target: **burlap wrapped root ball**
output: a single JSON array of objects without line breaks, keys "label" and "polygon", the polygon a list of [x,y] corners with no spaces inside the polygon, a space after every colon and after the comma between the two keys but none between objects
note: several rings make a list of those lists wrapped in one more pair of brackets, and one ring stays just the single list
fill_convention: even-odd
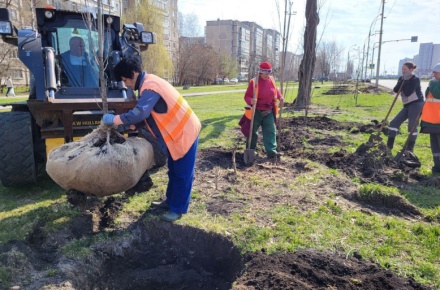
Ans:
[{"label": "burlap wrapped root ball", "polygon": [[46,170],[50,177],[59,185],[66,190],[75,189],[87,195],[100,196],[107,196],[125,191],[133,187],[138,182],[145,171],[153,167],[154,163],[154,155],[152,146],[146,139],[139,137],[126,137],[120,134],[112,127],[102,125],[80,140],[65,144],[54,149],[48,156]]}]

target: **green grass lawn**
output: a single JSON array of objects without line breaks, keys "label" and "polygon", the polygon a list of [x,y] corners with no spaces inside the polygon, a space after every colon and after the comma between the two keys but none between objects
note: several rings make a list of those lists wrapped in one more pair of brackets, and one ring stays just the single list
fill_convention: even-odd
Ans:
[{"label": "green grass lawn", "polygon": [[[206,211],[205,192],[194,190],[190,213],[177,223],[227,235],[243,252],[265,249],[269,252],[279,251],[283,252],[303,248],[314,248],[331,251],[342,250],[349,256],[355,251],[402,276],[413,277],[419,282],[440,288],[440,189],[419,184],[401,188],[372,184],[359,184],[359,193],[366,196],[374,194],[403,196],[412,204],[418,207],[427,218],[423,220],[413,220],[390,215],[369,214],[353,209],[346,209],[339,204],[337,196],[329,195],[320,205],[302,213],[289,204],[277,205],[272,208],[252,211],[246,207],[241,211],[230,216],[212,216]],[[40,218],[46,221],[45,231],[51,232],[67,225],[78,212],[68,205],[63,190],[47,178],[37,185],[18,189],[0,187],[0,246],[14,239],[23,240]],[[222,147],[229,150],[235,146],[239,120],[244,111],[243,92],[231,92],[200,96],[185,97],[201,121],[203,126],[200,138],[200,148]],[[323,86],[314,89],[312,103],[336,109],[341,113],[329,117],[339,121],[370,123],[374,119],[380,121],[384,118],[394,96],[387,94],[358,94],[357,105],[353,94],[339,95],[323,95],[330,87]],[[151,201],[162,195],[166,186],[166,170],[161,170],[152,177],[156,185],[151,191],[131,198],[121,215],[139,216],[147,210]],[[322,176],[333,176],[343,178],[341,173],[312,163],[314,170],[300,175],[292,180],[285,180],[284,191],[307,192],[308,184],[319,182]],[[429,176],[432,163],[428,136],[420,135],[415,151],[422,163],[421,173]],[[189,88],[185,90],[178,88],[182,94],[206,91],[217,91],[245,89],[245,84]],[[250,180],[253,190],[268,189],[272,183],[257,174]],[[243,198],[243,193],[238,192],[233,184],[229,188],[216,193],[230,199]],[[397,153],[403,145],[407,129],[403,126],[397,140],[393,153]],[[347,135],[344,141],[355,145],[368,140],[370,134],[363,134],[356,141]],[[285,98],[290,103],[297,94],[297,84],[292,84]],[[304,115],[304,112],[286,111],[284,117]],[[390,121],[402,106],[398,101],[390,116]],[[320,199],[309,191],[306,196],[311,199]],[[262,225],[259,219],[271,221]],[[275,197],[280,193],[267,191]],[[0,277],[5,268],[0,266]]]}]

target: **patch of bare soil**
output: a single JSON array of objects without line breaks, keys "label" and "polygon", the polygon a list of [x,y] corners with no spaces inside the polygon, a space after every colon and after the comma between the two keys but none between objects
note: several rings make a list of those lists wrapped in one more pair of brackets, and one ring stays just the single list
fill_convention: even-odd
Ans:
[{"label": "patch of bare soil", "polygon": [[[373,263],[366,261],[357,253],[350,257],[328,252],[319,252],[313,249],[299,250],[294,253],[277,253],[270,255],[260,252],[253,253],[243,256],[235,246],[225,237],[193,228],[162,222],[153,222],[145,223],[140,220],[129,227],[130,236],[122,231],[114,231],[110,233],[112,240],[97,241],[90,246],[92,253],[87,259],[68,258],[62,255],[59,250],[67,241],[74,237],[79,238],[72,229],[52,235],[45,234],[37,225],[27,242],[12,242],[0,248],[1,262],[14,262],[17,289],[123,289],[220,289],[363,289],[431,289],[416,283],[413,279],[400,277],[387,270],[382,269]],[[92,221],[81,220],[81,225],[91,229]]]},{"label": "patch of bare soil", "polygon": [[[320,252],[313,249],[299,250],[293,253],[277,253],[269,255],[263,251],[244,255],[224,236],[206,232],[199,229],[158,221],[150,216],[163,214],[163,210],[151,208],[141,217],[128,222],[129,228],[121,230],[115,227],[113,222],[119,211],[124,206],[127,196],[82,199],[73,193],[69,196],[81,209],[72,226],[55,233],[44,232],[44,221],[38,222],[25,242],[16,241],[0,247],[0,264],[8,266],[12,273],[10,286],[18,286],[22,289],[223,289],[430,289],[419,284],[410,278],[403,278],[364,259],[357,253],[353,253],[353,257],[329,252]],[[301,211],[307,211],[322,205],[330,194],[334,194],[340,207],[364,210],[365,206],[355,201],[360,187],[349,179],[355,176],[366,182],[376,182],[386,184],[397,184],[419,179],[419,175],[412,169],[395,167],[380,145],[370,146],[366,144],[351,154],[342,149],[334,153],[329,153],[329,148],[345,146],[344,142],[337,132],[342,131],[354,134],[377,131],[378,124],[340,123],[326,117],[299,118],[285,118],[285,126],[291,129],[283,131],[281,144],[285,157],[275,163],[265,158],[260,145],[255,166],[245,167],[243,153],[217,148],[199,151],[196,176],[194,188],[199,190],[204,198],[191,203],[204,202],[210,214],[227,216],[236,213],[254,215],[261,225],[270,225],[273,221],[257,213],[280,205],[290,205]],[[78,238],[87,241],[105,230],[112,239],[100,239],[90,244],[91,255],[84,259],[65,256],[61,250],[68,242]],[[333,168],[346,173],[338,175],[324,173],[320,179],[304,188],[300,186],[289,187],[290,181],[301,175],[306,175],[322,168]],[[397,200],[387,203],[378,199],[369,202],[368,210],[380,211],[384,208],[404,214],[418,215],[414,209]],[[5,289],[6,283],[0,281],[0,289]]]},{"label": "patch of bare soil", "polygon": [[363,258],[356,252],[353,257],[341,256],[337,254],[328,252],[319,252],[313,249],[301,250],[292,253],[278,253],[271,255],[267,255],[263,253],[253,253],[248,256],[246,266],[248,270],[244,275],[240,276],[237,280],[237,285],[233,289],[300,289],[304,290],[311,289],[361,289],[366,290],[389,289],[427,289],[417,283],[412,279],[406,279],[397,276],[390,271],[382,269],[375,264],[361,259]]}]

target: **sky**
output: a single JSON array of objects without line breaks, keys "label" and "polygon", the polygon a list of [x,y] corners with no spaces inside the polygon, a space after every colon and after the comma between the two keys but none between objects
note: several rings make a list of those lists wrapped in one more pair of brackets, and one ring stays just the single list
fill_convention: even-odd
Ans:
[{"label": "sky", "polygon": [[[438,0],[389,0],[385,3],[380,64],[380,72],[390,74],[400,74],[399,60],[406,58],[412,58],[418,54],[420,43],[433,43],[440,44],[440,6]],[[347,59],[348,54],[352,60],[359,57],[358,47],[362,51],[367,51],[369,31],[371,30],[370,43],[369,59],[371,59],[374,44],[378,45],[381,17],[381,0],[318,0],[320,7],[320,23],[318,27],[318,41],[335,42],[343,52],[343,60]],[[280,19],[276,2],[280,3],[282,16],[284,9],[284,0],[178,0],[178,8],[180,13],[197,15],[200,25],[200,31],[202,35],[207,21],[220,19],[227,20],[252,21],[267,29],[274,29],[281,32]],[[305,0],[293,1],[293,12],[291,28],[292,32],[289,44],[289,51],[296,53],[302,53],[302,42],[305,23]],[[375,58],[373,63],[377,63],[378,47],[374,49]],[[418,43],[409,41],[413,35],[418,37]]]}]

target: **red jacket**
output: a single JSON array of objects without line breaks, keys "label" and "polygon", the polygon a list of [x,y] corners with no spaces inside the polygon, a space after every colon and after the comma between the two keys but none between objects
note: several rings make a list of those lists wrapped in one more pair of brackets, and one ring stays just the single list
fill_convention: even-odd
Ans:
[{"label": "red jacket", "polygon": [[[257,89],[258,91],[258,96],[256,108],[259,110],[269,110],[273,108],[274,104],[274,96],[276,95],[277,99],[280,99],[282,96],[280,91],[274,86],[274,82],[272,76],[264,80],[259,76]],[[249,105],[251,105],[251,101],[253,97],[254,85],[254,79],[251,79],[244,97],[245,102]]]}]

